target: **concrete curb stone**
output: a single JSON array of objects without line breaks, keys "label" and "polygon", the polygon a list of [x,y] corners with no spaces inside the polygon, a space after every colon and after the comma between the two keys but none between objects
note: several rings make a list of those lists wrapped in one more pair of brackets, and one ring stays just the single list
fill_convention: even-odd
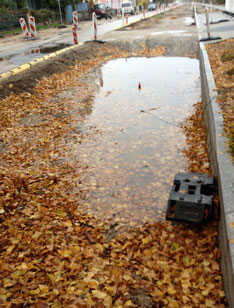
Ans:
[{"label": "concrete curb stone", "polygon": [[212,173],[215,177],[218,183],[220,202],[220,216],[221,214],[219,225],[219,246],[222,254],[221,265],[223,276],[224,286],[229,305],[230,307],[234,307],[234,166],[227,149],[227,138],[223,134],[223,117],[219,105],[216,100],[217,94],[216,87],[207,52],[204,44],[200,43],[199,53],[200,63],[201,82],[202,92],[202,99],[207,133],[208,151],[211,164]]}]

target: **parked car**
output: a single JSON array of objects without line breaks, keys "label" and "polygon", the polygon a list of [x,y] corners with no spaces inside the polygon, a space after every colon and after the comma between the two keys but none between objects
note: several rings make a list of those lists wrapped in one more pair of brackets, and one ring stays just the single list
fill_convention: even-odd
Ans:
[{"label": "parked car", "polygon": [[112,9],[109,5],[105,4],[98,4],[94,5],[94,7],[93,12],[95,12],[97,16],[98,19],[105,18],[105,19],[110,18],[111,20],[112,16]]},{"label": "parked car", "polygon": [[132,14],[132,16],[135,12],[135,10],[132,4],[132,2],[123,2],[121,5],[121,15],[123,10],[124,14]]},{"label": "parked car", "polygon": [[155,4],[157,3],[150,3],[148,6],[148,10],[151,11],[157,10],[156,9],[157,5]]}]

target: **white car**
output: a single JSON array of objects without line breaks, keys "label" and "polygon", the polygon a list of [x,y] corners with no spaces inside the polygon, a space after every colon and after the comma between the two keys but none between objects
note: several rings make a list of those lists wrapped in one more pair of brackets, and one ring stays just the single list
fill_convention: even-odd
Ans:
[{"label": "white car", "polygon": [[131,2],[123,2],[121,5],[121,14],[123,10],[124,14],[132,14],[132,16],[135,12],[134,8]]}]

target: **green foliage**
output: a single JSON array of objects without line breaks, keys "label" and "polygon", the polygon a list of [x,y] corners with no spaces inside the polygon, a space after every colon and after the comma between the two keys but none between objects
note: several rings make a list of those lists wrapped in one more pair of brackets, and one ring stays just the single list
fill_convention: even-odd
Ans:
[{"label": "green foliage", "polygon": [[146,8],[148,5],[149,1],[147,0],[139,0],[138,2],[137,0],[137,4],[140,6],[144,6]]},{"label": "green foliage", "polygon": [[1,7],[0,8],[0,16],[9,16],[14,15],[14,10],[10,7],[3,6]]},{"label": "green foliage", "polygon": [[[58,11],[58,0],[36,0],[36,8],[43,8],[52,9]],[[60,4],[61,8],[64,8],[66,5],[70,4],[74,4],[80,1],[72,0],[60,0]]]},{"label": "green foliage", "polygon": [[40,9],[39,8],[53,9],[57,9],[58,7],[58,1],[56,0],[36,0],[36,8]]},{"label": "green foliage", "polygon": [[26,0],[16,0],[18,10],[19,9],[21,9],[27,7],[28,5]]},{"label": "green foliage", "polygon": [[[15,29],[4,31],[0,31],[1,36],[12,35],[17,35],[15,34],[20,33],[21,35],[22,31],[20,27],[19,29]],[[46,29],[53,28],[57,28],[59,25],[59,23],[54,23],[47,26],[48,25],[37,25],[36,28],[37,30]]]},{"label": "green foliage", "polygon": [[215,4],[225,4],[225,0],[216,0],[211,3]]},{"label": "green foliage", "polygon": [[10,16],[14,14],[14,5],[13,1],[9,0],[0,0],[0,16]]},{"label": "green foliage", "polygon": [[14,4],[13,1],[9,0],[0,0],[0,8],[14,8]]},{"label": "green foliage", "polygon": [[40,22],[44,22],[50,20],[48,19],[54,20],[55,18],[55,12],[46,8],[42,8],[44,9],[36,10],[31,10],[31,14],[35,19],[37,23]]}]

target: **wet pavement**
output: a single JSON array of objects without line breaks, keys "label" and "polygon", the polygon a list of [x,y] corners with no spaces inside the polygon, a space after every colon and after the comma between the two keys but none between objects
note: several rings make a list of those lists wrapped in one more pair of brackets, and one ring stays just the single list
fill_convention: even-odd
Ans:
[{"label": "wet pavement", "polygon": [[94,214],[101,219],[131,225],[140,224],[154,220],[164,220],[167,201],[173,178],[177,172],[187,171],[188,163],[182,152],[186,146],[185,137],[179,124],[192,112],[192,105],[200,99],[199,61],[195,59],[185,58],[171,58],[158,57],[154,58],[134,58],[113,60],[103,66],[96,81],[99,85],[100,89],[93,102],[92,112],[87,116],[85,122],[78,128],[84,132],[90,132],[76,148],[77,154],[82,164],[88,166],[86,175],[83,179],[79,189],[86,193],[82,206],[84,213]]}]

